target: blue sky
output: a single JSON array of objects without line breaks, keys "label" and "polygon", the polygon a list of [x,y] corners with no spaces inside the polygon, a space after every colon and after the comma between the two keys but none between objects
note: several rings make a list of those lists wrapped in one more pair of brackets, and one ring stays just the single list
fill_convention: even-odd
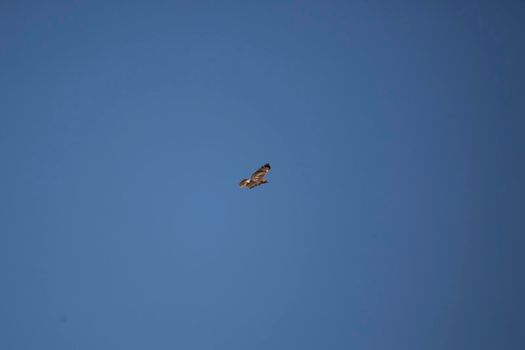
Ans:
[{"label": "blue sky", "polygon": [[[3,1],[0,12],[0,349],[81,349],[521,349],[525,346],[524,215],[525,84],[524,6],[517,1],[347,1],[149,1]],[[240,191],[237,182],[268,161],[272,166],[267,185]]]}]

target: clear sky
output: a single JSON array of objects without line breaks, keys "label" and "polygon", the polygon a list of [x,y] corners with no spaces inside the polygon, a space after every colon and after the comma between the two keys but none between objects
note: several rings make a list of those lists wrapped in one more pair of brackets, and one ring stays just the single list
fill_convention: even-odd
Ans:
[{"label": "clear sky", "polygon": [[[525,5],[515,1],[1,1],[0,13],[0,350],[262,349],[516,350],[525,348],[525,185]],[[267,161],[272,165],[268,185],[241,191],[237,183]]]}]

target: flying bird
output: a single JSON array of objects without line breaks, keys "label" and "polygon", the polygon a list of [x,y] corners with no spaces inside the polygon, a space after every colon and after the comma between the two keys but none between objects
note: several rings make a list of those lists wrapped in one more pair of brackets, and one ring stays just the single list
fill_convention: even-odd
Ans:
[{"label": "flying bird", "polygon": [[252,190],[252,188],[268,182],[265,178],[271,168],[270,164],[267,163],[261,167],[255,172],[252,174],[250,178],[241,180],[239,184],[240,188],[247,187]]}]

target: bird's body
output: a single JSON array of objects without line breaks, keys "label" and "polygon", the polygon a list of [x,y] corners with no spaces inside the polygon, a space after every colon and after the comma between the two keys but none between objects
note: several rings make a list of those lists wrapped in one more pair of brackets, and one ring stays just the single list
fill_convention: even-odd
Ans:
[{"label": "bird's body", "polygon": [[250,178],[241,180],[239,184],[240,188],[246,187],[250,189],[252,189],[252,188],[268,182],[264,177],[265,177],[271,168],[270,164],[268,163],[259,168],[256,172],[252,174]]}]

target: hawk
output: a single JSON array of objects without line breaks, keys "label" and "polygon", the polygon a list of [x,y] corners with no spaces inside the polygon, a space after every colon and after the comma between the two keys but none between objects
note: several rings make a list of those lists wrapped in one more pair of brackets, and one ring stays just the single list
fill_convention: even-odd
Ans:
[{"label": "hawk", "polygon": [[264,177],[265,177],[271,168],[270,164],[267,163],[261,167],[255,172],[253,173],[249,179],[244,179],[239,183],[240,188],[247,187],[252,190],[252,188],[268,182]]}]

